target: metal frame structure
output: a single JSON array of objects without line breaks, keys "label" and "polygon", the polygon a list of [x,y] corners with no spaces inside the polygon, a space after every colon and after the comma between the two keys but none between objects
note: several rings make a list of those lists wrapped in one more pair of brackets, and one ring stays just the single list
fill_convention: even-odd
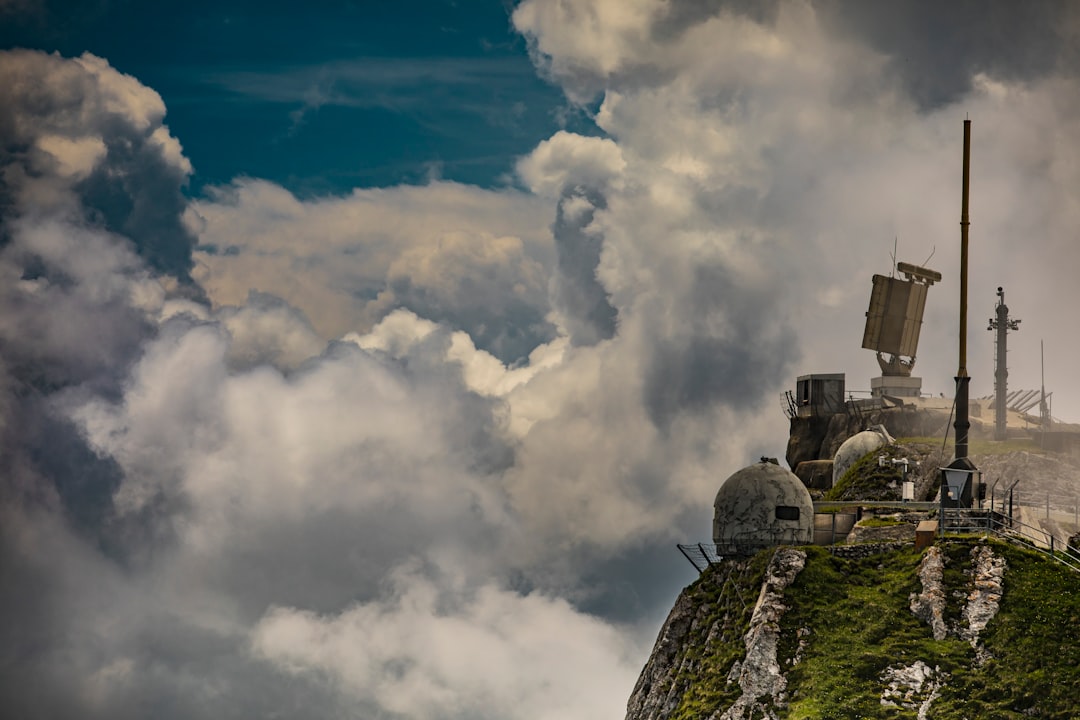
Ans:
[{"label": "metal frame structure", "polygon": [[995,338],[995,440],[1005,440],[1007,436],[1007,411],[1009,399],[1007,388],[1008,371],[1007,366],[1007,335],[1009,330],[1018,331],[1021,320],[1009,317],[1008,310],[1004,300],[1004,290],[1000,285],[997,289],[998,302],[996,309],[995,317],[990,318],[988,324],[988,331],[996,331]]}]

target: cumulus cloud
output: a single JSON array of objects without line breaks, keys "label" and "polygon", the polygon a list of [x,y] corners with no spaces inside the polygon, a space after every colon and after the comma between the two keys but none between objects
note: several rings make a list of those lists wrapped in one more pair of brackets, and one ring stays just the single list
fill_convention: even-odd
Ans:
[{"label": "cumulus cloud", "polygon": [[541,142],[530,154],[520,160],[517,166],[517,173],[533,192],[551,197],[561,197],[567,189],[582,186],[602,188],[611,183],[617,183],[626,164],[619,146],[609,138],[586,137],[561,130],[550,138]]},{"label": "cumulus cloud", "polygon": [[468,332],[477,344],[509,363],[525,358],[534,346],[553,338],[554,328],[548,320],[547,271],[552,261],[549,204],[516,191],[493,192],[442,181],[419,187],[358,190],[345,197],[301,201],[283,188],[264,181],[238,180],[232,186],[213,190],[209,198],[192,204],[187,221],[200,238],[197,277],[218,305],[240,305],[251,288],[275,294],[302,310],[325,340],[353,331],[365,332],[397,307],[407,307],[431,319]]},{"label": "cumulus cloud", "polygon": [[[707,534],[709,503],[719,480],[760,455],[781,455],[787,425],[774,400],[799,372],[846,371],[853,390],[877,371],[872,356],[857,349],[871,273],[887,271],[894,236],[905,259],[941,269],[947,279],[931,290],[918,366],[929,389],[947,391],[953,370],[960,119],[975,118],[972,307],[1001,283],[1032,336],[1067,326],[1077,208],[1080,91],[1058,62],[985,64],[961,49],[960,78],[924,95],[898,65],[901,43],[879,37],[880,16],[842,21],[834,4],[790,1],[770,5],[526,0],[513,13],[544,71],[576,101],[591,101],[603,138],[557,133],[517,162],[518,189],[486,190],[442,182],[304,199],[266,181],[242,178],[188,203],[179,192],[192,167],[164,125],[161,98],[92,55],[74,60],[22,51],[0,55],[8,102],[0,112],[3,242],[0,252],[0,614],[4,635],[0,705],[29,716],[140,717],[152,706],[164,717],[287,716],[324,717],[618,717],[661,615],[689,574],[670,545]],[[1013,346],[1013,382],[1025,383],[1025,350]],[[989,358],[989,338],[973,334],[971,358]]]},{"label": "cumulus cloud", "polygon": [[255,654],[293,673],[321,673],[329,676],[359,702],[402,717],[451,717],[536,719],[618,717],[624,705],[620,696],[637,675],[629,642],[614,627],[578,613],[564,601],[536,594],[522,595],[485,584],[466,598],[445,598],[445,592],[425,578],[401,569],[393,574],[393,600],[356,605],[330,618],[282,607],[271,608],[255,629],[252,646]]},{"label": "cumulus cloud", "polygon": [[103,59],[88,53],[71,60],[26,49],[5,52],[0,59],[0,82],[3,86],[0,116],[0,162],[4,163],[0,184],[0,205],[8,214],[77,214],[80,218],[124,236],[153,268],[186,281],[191,265],[190,252],[195,240],[179,220],[185,204],[182,190],[192,169],[178,142],[162,123],[166,109],[159,95],[130,76],[117,72]]},{"label": "cumulus cloud", "polygon": [[[769,279],[757,294],[760,314],[746,322],[757,333],[775,333],[781,317],[800,329],[800,341],[782,340],[770,352],[802,353],[798,371],[847,371],[851,389],[864,389],[877,370],[871,355],[857,349],[871,273],[888,271],[894,238],[904,260],[929,263],[947,276],[931,293],[917,368],[930,392],[950,392],[955,366],[957,256],[961,120],[967,115],[974,120],[971,308],[982,298],[989,313],[996,285],[1013,283],[1012,306],[1018,309],[1022,292],[1039,311],[1039,335],[1054,336],[1063,354],[1050,372],[1068,387],[1065,362],[1073,343],[1051,329],[1068,321],[1054,315],[1068,283],[1058,270],[1073,252],[1059,243],[1076,221],[1067,199],[1070,180],[1063,176],[1075,131],[1071,111],[1078,91],[1068,59],[1075,50],[1075,13],[1067,3],[1049,3],[1027,23],[1011,16],[1008,4],[992,5],[969,23],[923,11],[917,2],[880,10],[846,3],[784,2],[757,13],[740,3],[642,5],[636,24],[579,22],[611,11],[604,2],[558,3],[537,0],[519,5],[514,17],[552,73],[570,89],[580,88],[581,67],[590,67],[590,93],[603,98],[595,118],[626,159],[621,196],[636,198],[619,220],[620,198],[610,194],[604,218],[605,248],[599,274],[624,324],[623,288],[640,303],[648,298],[622,265],[632,257],[645,276],[669,267],[661,256],[665,247],[679,248],[673,259],[712,254],[745,285],[747,269]],[[969,340],[982,364],[972,367],[975,394],[992,393],[990,336],[973,332]],[[1055,24],[1048,45],[999,43],[998,29],[1023,24],[1022,34]],[[1014,346],[1012,384],[1038,382],[1034,338],[1023,353]],[[935,51],[920,51],[930,39],[915,17],[928,18],[936,35],[961,34],[964,43],[934,43]],[[548,30],[571,15],[579,19],[570,40]],[[920,88],[918,78],[942,77],[940,88]],[[928,65],[950,68],[944,75],[921,70]],[[671,286],[690,287],[686,274]],[[1020,236],[1029,251],[1019,258]]]}]

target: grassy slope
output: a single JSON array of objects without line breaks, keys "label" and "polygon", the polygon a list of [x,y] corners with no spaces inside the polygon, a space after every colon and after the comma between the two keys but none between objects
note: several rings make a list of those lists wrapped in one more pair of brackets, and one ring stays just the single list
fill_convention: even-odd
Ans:
[{"label": "grassy slope", "polygon": [[708,717],[718,708],[730,706],[739,696],[738,684],[727,685],[726,678],[734,662],[744,657],[745,650],[743,642],[771,553],[759,553],[750,561],[745,571],[734,573],[724,572],[722,568],[712,568],[687,590],[698,604],[709,607],[694,638],[674,660],[680,671],[674,682],[686,687],[679,705],[671,716],[671,720],[688,720]]},{"label": "grassy slope", "polygon": [[[1006,544],[993,543],[995,553],[1006,556],[1008,567],[1000,610],[980,638],[992,658],[978,666],[972,646],[951,634],[946,640],[934,641],[929,628],[909,611],[909,595],[921,588],[917,573],[921,556],[911,548],[856,561],[835,558],[822,548],[808,547],[808,565],[785,594],[791,607],[781,622],[780,663],[788,678],[789,704],[779,716],[798,719],[915,718],[915,711],[881,706],[882,670],[893,665],[910,665],[918,659],[949,674],[947,683],[929,711],[934,720],[1017,718],[1071,718],[1080,716],[1080,576],[1035,554]],[[697,643],[689,643],[685,653],[695,661],[685,664],[677,682],[688,687],[673,719],[708,718],[716,709],[731,705],[739,688],[724,681],[734,661],[744,654],[742,638],[750,614],[734,590],[723,591],[705,577],[696,587],[704,601],[712,603],[710,622],[701,624]],[[946,618],[951,627],[958,623],[969,585],[970,551],[979,539],[958,539],[945,545]],[[752,576],[759,578],[770,553],[758,557],[739,591],[752,608],[758,589],[747,585]],[[704,639],[715,622],[726,629],[706,648]],[[804,629],[804,647],[799,651],[799,629]]]}]

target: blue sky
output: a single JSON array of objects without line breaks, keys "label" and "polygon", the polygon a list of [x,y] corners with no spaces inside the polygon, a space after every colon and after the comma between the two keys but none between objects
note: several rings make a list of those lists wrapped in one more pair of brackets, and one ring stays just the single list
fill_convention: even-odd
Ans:
[{"label": "blue sky", "polygon": [[168,110],[166,122],[195,166],[192,190],[244,174],[274,181],[302,194],[342,192],[351,188],[425,182],[434,177],[491,187],[511,182],[513,161],[561,127],[592,133],[599,132],[582,111],[572,109],[557,86],[540,78],[528,56],[525,39],[511,28],[506,1],[317,2],[306,4],[233,1],[163,4],[116,1],[51,0],[31,12],[12,14],[0,25],[0,47],[30,47],[72,56],[87,51],[105,58],[118,70],[135,76],[162,95]]}]

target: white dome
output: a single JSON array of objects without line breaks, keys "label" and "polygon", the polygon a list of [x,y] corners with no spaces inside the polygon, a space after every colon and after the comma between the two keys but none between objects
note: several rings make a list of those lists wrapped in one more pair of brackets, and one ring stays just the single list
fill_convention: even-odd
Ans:
[{"label": "white dome", "polygon": [[813,504],[808,491],[800,479],[789,471],[772,462],[764,461],[738,471],[722,483],[715,498],[714,509],[713,538],[720,554],[750,554],[764,548],[784,544],[810,544],[813,538]]},{"label": "white dome", "polygon": [[892,438],[883,427],[874,429],[864,430],[848,438],[840,447],[834,457],[833,468],[833,487],[840,479],[851,466],[866,454],[892,442]]}]

